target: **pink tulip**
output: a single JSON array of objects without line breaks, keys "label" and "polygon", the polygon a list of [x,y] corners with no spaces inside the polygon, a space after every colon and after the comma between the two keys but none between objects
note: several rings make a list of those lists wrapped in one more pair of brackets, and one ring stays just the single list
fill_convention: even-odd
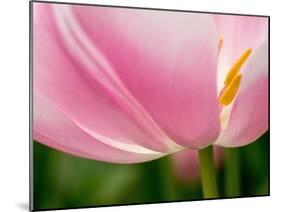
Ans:
[{"label": "pink tulip", "polygon": [[[173,155],[173,163],[175,168],[175,172],[178,180],[184,183],[188,183],[187,182],[191,183],[198,182],[200,179],[200,167],[198,155],[198,151],[196,150],[184,150],[182,151],[177,153]],[[215,161],[216,169],[220,168],[222,164],[223,154],[222,148],[218,147],[214,147],[214,157]]]},{"label": "pink tulip", "polygon": [[254,141],[268,130],[268,92],[268,20],[263,17],[230,16],[220,15],[216,15],[215,18],[220,35],[223,40],[223,44],[220,51],[218,67],[218,90],[222,89],[223,85],[224,79],[228,71],[241,55],[249,50],[251,51],[249,57],[242,66],[240,70],[242,78],[238,93],[234,101],[228,106],[222,109],[221,115],[222,125],[221,135],[215,144],[227,147],[236,147],[246,145]]},{"label": "pink tulip", "polygon": [[[268,129],[268,98],[267,23],[265,18],[245,17],[228,19],[227,15],[223,17],[201,14],[117,8],[74,6],[39,3],[34,2],[34,39],[33,43],[34,95],[34,123],[33,138],[39,142],[59,150],[82,157],[117,163],[132,163],[152,160],[181,150],[185,148],[200,149],[212,144],[227,146],[241,146],[253,141]],[[242,75],[241,85],[230,104],[224,105],[235,91],[231,86],[225,98],[219,90],[228,90],[220,85],[220,74],[227,70],[248,47],[253,51],[240,71]],[[219,46],[219,36],[222,36],[223,44]]]}]

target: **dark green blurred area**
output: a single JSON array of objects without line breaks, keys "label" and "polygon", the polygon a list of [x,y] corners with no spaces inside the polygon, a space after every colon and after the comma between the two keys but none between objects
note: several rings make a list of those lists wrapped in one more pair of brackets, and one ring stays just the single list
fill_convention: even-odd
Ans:
[{"label": "dark green blurred area", "polygon": [[[34,209],[72,208],[111,205],[147,203],[151,203],[172,201],[195,200],[202,199],[200,180],[192,182],[184,182],[177,180],[171,161],[171,157],[166,157],[153,161],[144,163],[127,165],[113,164],[80,158],[63,153],[47,147],[34,141]],[[241,165],[241,196],[260,196],[269,194],[269,134],[268,132],[255,142],[247,146],[238,148]],[[218,172],[219,188],[222,199],[228,196],[224,193],[224,167],[222,163],[222,166]]]}]

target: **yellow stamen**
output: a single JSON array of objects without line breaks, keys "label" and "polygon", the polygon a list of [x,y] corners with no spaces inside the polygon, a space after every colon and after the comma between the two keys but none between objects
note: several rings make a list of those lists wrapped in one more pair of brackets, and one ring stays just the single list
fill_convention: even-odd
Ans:
[{"label": "yellow stamen", "polygon": [[240,57],[237,61],[232,67],[228,73],[225,79],[224,84],[227,86],[229,86],[232,81],[233,81],[235,76],[239,73],[239,71],[251,53],[252,50],[249,47]]},{"label": "yellow stamen", "polygon": [[219,101],[222,105],[226,106],[230,104],[236,95],[240,86],[242,76],[240,75],[242,74],[237,74],[230,83],[221,94],[219,97]]},{"label": "yellow stamen", "polygon": [[219,50],[220,50],[223,44],[223,40],[221,36],[219,39],[219,46],[218,44]]}]

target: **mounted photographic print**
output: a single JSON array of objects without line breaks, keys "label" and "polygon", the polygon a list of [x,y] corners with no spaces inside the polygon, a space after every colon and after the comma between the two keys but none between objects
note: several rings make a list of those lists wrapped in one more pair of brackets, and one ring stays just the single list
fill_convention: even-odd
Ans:
[{"label": "mounted photographic print", "polygon": [[30,6],[31,111],[30,176],[30,210],[46,210],[156,203],[246,197],[269,196],[269,16],[213,13],[81,4],[31,1]]}]

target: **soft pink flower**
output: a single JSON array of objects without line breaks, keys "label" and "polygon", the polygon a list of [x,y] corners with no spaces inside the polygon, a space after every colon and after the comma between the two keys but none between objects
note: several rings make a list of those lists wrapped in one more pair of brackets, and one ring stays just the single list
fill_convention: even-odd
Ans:
[{"label": "soft pink flower", "polygon": [[[198,151],[196,150],[184,150],[182,151],[177,153],[172,156],[176,175],[179,181],[185,183],[189,182],[190,183],[196,182],[200,180],[200,167],[199,162]],[[222,148],[218,147],[214,147],[214,157],[215,161],[216,169],[220,168],[222,164],[223,154]]]},{"label": "soft pink flower", "polygon": [[232,104],[224,110],[224,115],[228,116],[227,126],[222,131],[220,137],[216,142],[217,145],[229,147],[234,147],[246,145],[254,141],[268,130],[268,104],[269,106],[268,97],[269,92],[268,89],[268,31],[268,19],[263,17],[232,16],[216,15],[215,18],[218,30],[223,41],[220,54],[218,68],[218,89],[219,91],[223,83],[223,78],[232,65],[246,49],[250,48],[252,52],[245,64],[240,70],[242,77],[241,83],[238,94]]},{"label": "soft pink flower", "polygon": [[[262,27],[258,33],[265,34],[264,39],[257,41],[255,46],[247,46],[247,42],[242,42],[241,48],[253,48],[252,54],[244,67],[245,75],[237,96],[231,107],[228,127],[222,130],[221,123],[221,114],[223,110],[218,100],[218,81],[222,67],[220,58],[218,67],[218,55],[230,55],[231,46],[240,43],[226,33],[229,29],[219,19],[215,22],[212,15],[117,8],[53,5],[34,2],[34,39],[33,43],[34,79],[34,139],[49,146],[74,155],[100,160],[119,163],[131,163],[151,160],[187,148],[200,149],[214,143],[226,146],[239,146],[253,141],[267,130],[267,112],[268,108],[267,97],[267,84],[268,78],[267,63],[266,24],[261,26],[257,24],[252,31],[243,31],[242,41],[247,33],[256,33],[255,29]],[[218,43],[219,34],[223,37],[223,44],[219,52]],[[249,18],[249,26],[260,18]],[[244,24],[244,18],[237,24]]]}]

